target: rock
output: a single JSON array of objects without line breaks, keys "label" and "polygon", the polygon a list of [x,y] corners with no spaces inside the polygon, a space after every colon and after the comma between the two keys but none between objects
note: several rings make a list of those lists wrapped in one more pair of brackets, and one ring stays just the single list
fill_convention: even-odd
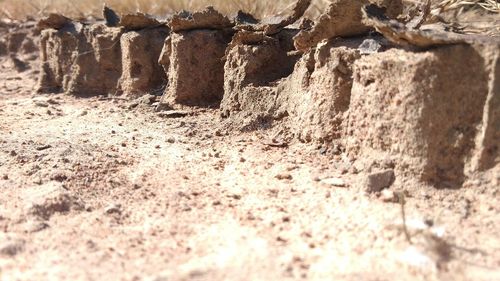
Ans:
[{"label": "rock", "polygon": [[61,91],[78,96],[89,96],[113,94],[116,92],[117,84],[122,72],[120,40],[123,30],[119,28],[106,27],[103,23],[89,26],[85,26],[78,30],[74,28],[64,28],[59,30],[49,29],[42,31],[40,40],[41,50],[41,64],[38,92],[49,93]]},{"label": "rock", "polygon": [[7,48],[7,44],[3,41],[0,41],[0,56],[4,56],[8,54]]},{"label": "rock", "polygon": [[231,28],[234,24],[230,21],[228,17],[223,15],[217,11],[211,6],[209,6],[204,10],[191,13],[187,11],[182,11],[174,15],[167,23],[170,28],[172,32],[176,32],[193,30],[198,29],[207,29],[218,30],[227,28]]},{"label": "rock", "polygon": [[272,35],[277,33],[287,26],[296,22],[300,18],[301,18],[310,5],[312,0],[297,0],[293,6],[293,7],[281,12],[279,15],[276,15],[265,18],[260,22],[255,22],[256,20],[252,17],[245,14],[238,14],[239,18],[237,16],[236,20],[237,24],[235,28],[239,30],[256,31],[260,31],[267,35]]},{"label": "rock", "polygon": [[224,68],[224,95],[221,105],[221,116],[230,118],[241,128],[248,125],[243,119],[253,114],[252,119],[258,122],[275,119],[279,116],[276,100],[278,89],[273,83],[287,76],[292,72],[298,57],[287,55],[293,48],[292,37],[298,32],[294,30],[284,30],[272,37],[263,37],[253,38],[241,37],[244,33],[240,32],[234,37],[226,53],[226,62]]},{"label": "rock", "polygon": [[320,181],[321,183],[338,187],[345,187],[346,185],[345,181],[343,179],[339,178],[325,178]]},{"label": "rock", "polygon": [[25,247],[25,240],[19,239],[16,240],[8,241],[0,244],[0,255],[9,256],[9,257],[13,257],[20,253],[24,251]]},{"label": "rock", "polygon": [[171,111],[158,112],[157,115],[158,117],[165,118],[181,118],[190,115],[190,112],[186,111],[175,110],[171,110]]},{"label": "rock", "polygon": [[122,94],[128,96],[138,96],[150,93],[161,94],[166,84],[166,75],[158,61],[163,47],[164,42],[169,33],[166,27],[151,28],[137,31],[131,31],[123,34],[120,39],[122,72],[121,76],[118,82],[118,87],[117,94]]},{"label": "rock", "polygon": [[103,16],[105,20],[106,25],[110,27],[117,27],[120,21],[120,18],[115,11],[105,5],[104,4],[103,11]]},{"label": "rock", "polygon": [[138,12],[137,13],[121,15],[123,16],[120,19],[119,26],[123,27],[128,30],[139,30],[149,28],[153,28],[161,26],[163,23],[161,22],[157,19],[150,15]]},{"label": "rock", "polygon": [[122,210],[122,208],[121,204],[111,204],[107,206],[104,211],[107,214],[121,214]]},{"label": "rock", "polygon": [[29,233],[32,233],[39,232],[47,228],[49,228],[49,224],[45,223],[47,222],[36,220],[30,220],[26,223],[25,227],[25,231]]},{"label": "rock", "polygon": [[[422,52],[409,52],[398,48],[360,58],[354,63],[353,80],[348,118],[344,124],[345,128],[346,151],[350,157],[369,159],[375,155],[380,159],[389,154],[396,164],[396,172],[403,177],[415,177],[428,183],[439,186],[447,182],[460,187],[464,181],[468,170],[478,169],[481,155],[491,160],[489,168],[499,151],[491,148],[488,153],[484,144],[488,143],[490,148],[494,147],[495,124],[499,123],[498,110],[491,110],[494,100],[498,100],[497,82],[495,68],[499,61],[500,46],[494,43],[475,47],[464,45],[446,46]],[[414,81],[410,85],[404,81]],[[485,141],[479,141],[485,135]],[[487,130],[491,134],[483,134]]]},{"label": "rock", "polygon": [[215,30],[201,29],[203,30],[180,31],[176,33],[172,33],[168,41],[169,45],[164,46],[167,50],[161,55],[164,57],[168,51],[168,60],[163,59],[159,60],[167,64],[162,66],[167,69],[168,85],[161,100],[161,104],[173,105],[174,104],[197,105],[207,105],[220,102],[223,94],[225,51],[228,44],[231,39],[231,34],[220,30]]},{"label": "rock", "polygon": [[292,175],[288,173],[280,173],[276,175],[275,178],[279,180],[289,180],[293,179]]},{"label": "rock", "polygon": [[397,195],[396,195],[394,191],[387,189],[383,189],[381,192],[380,199],[384,202],[390,202],[395,203],[399,200]]},{"label": "rock", "polygon": [[372,29],[362,22],[362,13],[361,8],[368,3],[376,3],[387,8],[389,17],[396,17],[403,11],[403,4],[401,0],[394,1],[392,0],[333,0],[330,4],[325,13],[321,15],[314,26],[309,30],[303,30],[294,38],[295,42],[295,47],[299,50],[305,51],[312,47],[316,46],[320,42],[325,39],[329,39],[335,37],[347,37],[365,34]]},{"label": "rock", "polygon": [[40,20],[37,25],[37,28],[41,30],[46,29],[54,29],[58,30],[61,29],[66,26],[70,25],[72,22],[72,20],[60,14],[52,13],[46,17]]},{"label": "rock", "polygon": [[395,181],[395,177],[394,170],[390,169],[392,170],[387,170],[379,172],[373,173],[367,176],[366,185],[366,191],[370,193],[382,191],[385,188],[387,188],[391,186],[394,182]]}]

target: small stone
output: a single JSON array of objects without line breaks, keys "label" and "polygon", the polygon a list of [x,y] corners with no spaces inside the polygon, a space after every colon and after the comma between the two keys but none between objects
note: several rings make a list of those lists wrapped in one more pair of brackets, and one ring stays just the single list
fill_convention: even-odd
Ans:
[{"label": "small stone", "polygon": [[395,181],[395,177],[394,170],[390,169],[391,170],[380,171],[382,172],[376,172],[369,175],[368,176],[366,182],[366,191],[370,193],[377,192],[379,192],[386,188],[390,187],[394,182]]},{"label": "small stone", "polygon": [[34,221],[28,221],[26,225],[25,226],[25,231],[29,233],[32,233],[39,232],[49,227],[49,225],[45,222],[36,220]]},{"label": "small stone", "polygon": [[10,177],[6,174],[5,173],[2,177],[3,180],[8,180],[9,178]]},{"label": "small stone", "polygon": [[330,185],[338,187],[345,187],[346,185],[345,181],[344,180],[340,178],[335,178],[335,177],[333,178],[329,178],[323,179],[322,178],[321,183]]},{"label": "small stone", "polygon": [[84,116],[88,114],[89,113],[85,110],[84,110],[78,115],[80,116]]},{"label": "small stone", "polygon": [[398,202],[398,198],[394,192],[394,191],[387,189],[383,189],[381,193],[380,198],[383,202],[390,202],[394,203]]},{"label": "small stone", "polygon": [[293,178],[291,174],[287,173],[281,173],[279,174],[278,174],[274,177],[277,178],[279,180],[291,180]]},{"label": "small stone", "polygon": [[23,240],[16,240],[12,241],[8,241],[0,246],[0,255],[10,256],[11,257],[15,256],[21,252],[24,251],[25,245],[25,241]]},{"label": "small stone", "polygon": [[171,137],[172,138],[168,138],[167,141],[168,143],[172,143],[172,144],[176,142],[175,138]]},{"label": "small stone", "polygon": [[122,208],[121,204],[111,204],[105,208],[105,213],[108,214],[121,214],[122,210]]}]

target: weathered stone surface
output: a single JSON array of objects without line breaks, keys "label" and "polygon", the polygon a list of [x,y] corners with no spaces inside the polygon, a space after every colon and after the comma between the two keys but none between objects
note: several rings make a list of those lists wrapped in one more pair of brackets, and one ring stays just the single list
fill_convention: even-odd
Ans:
[{"label": "weathered stone surface", "polygon": [[357,39],[343,40],[332,40],[323,44],[319,44],[316,49],[305,54],[297,64],[293,73],[282,86],[286,94],[280,102],[287,105],[287,110],[291,122],[290,127],[294,135],[302,141],[309,142],[313,141],[324,142],[330,142],[341,137],[343,129],[342,124],[350,103],[352,83],[353,64],[360,56],[357,47],[362,41]]},{"label": "weathered stone surface", "polygon": [[230,21],[228,17],[223,15],[214,9],[213,7],[209,6],[205,10],[194,12],[182,11],[176,14],[170,19],[169,19],[167,24],[173,32],[177,32],[198,29],[218,29],[231,28],[234,24]]},{"label": "weathered stone surface", "polygon": [[395,177],[394,170],[386,170],[384,171],[372,173],[367,176],[365,186],[365,190],[370,193],[375,192],[379,192],[386,188],[390,187],[394,182],[395,181]]},{"label": "weathered stone surface", "polygon": [[91,26],[85,26],[79,31],[71,25],[59,30],[49,29],[43,31],[41,38],[41,76],[39,80],[39,92],[50,92],[60,90],[73,95],[83,96],[104,95],[116,92],[117,83],[122,71],[121,64],[121,52],[119,40],[123,31],[118,28],[111,28],[101,24],[96,24]]},{"label": "weathered stone surface", "polygon": [[483,171],[499,166],[500,162],[500,75],[500,43],[498,44],[493,44],[483,47],[482,52],[485,62],[485,68],[489,73],[488,93],[486,99],[481,124],[476,139],[475,149],[471,163],[470,172]]},{"label": "weathered stone surface", "polygon": [[[225,50],[231,38],[231,34],[221,30],[214,30],[203,29],[199,30],[183,31],[171,34],[166,42],[170,45],[165,47],[160,59],[164,68],[168,68],[168,86],[160,103],[168,104],[205,105],[220,101],[223,95],[224,73],[224,62]],[[168,59],[164,58],[168,55]]]},{"label": "weathered stone surface", "polygon": [[3,56],[7,54],[8,53],[7,50],[7,45],[4,41],[0,41],[0,56]]},{"label": "weathered stone surface", "polygon": [[118,93],[127,95],[140,96],[147,93],[152,93],[161,94],[166,83],[166,75],[158,61],[165,39],[168,35],[168,27],[147,29],[128,32],[121,36],[122,74],[119,82]]},{"label": "weathered stone surface", "polygon": [[401,13],[403,9],[403,5],[401,0],[394,1],[392,0],[333,0],[325,13],[321,15],[316,24],[309,30],[302,30],[295,38],[295,47],[299,50],[306,50],[314,46],[324,39],[329,39],[335,37],[346,37],[364,34],[368,32],[371,28],[362,22],[362,15],[361,8],[368,3],[374,3],[387,8],[387,14],[391,17],[395,17]]},{"label": "weathered stone surface", "polygon": [[237,44],[229,48],[226,65],[225,94],[221,107],[221,113],[223,117],[229,117],[229,121],[242,125],[247,129],[255,129],[268,126],[274,120],[285,118],[289,132],[299,139],[308,142],[312,141],[327,142],[340,137],[343,130],[341,125],[349,106],[352,83],[352,65],[360,56],[357,48],[362,41],[358,39],[348,40],[332,40],[307,53],[297,62],[298,57],[289,53],[293,48],[291,39],[296,31],[282,34],[282,40],[270,37],[261,43],[248,45]]},{"label": "weathered stone surface", "polygon": [[68,25],[71,25],[72,23],[71,19],[68,18],[60,14],[52,13],[46,17],[40,20],[37,25],[37,28],[41,30],[46,29],[60,29]]},{"label": "weathered stone surface", "polygon": [[350,155],[358,157],[373,157],[391,155],[398,157],[396,171],[403,175],[416,175],[419,179],[432,183],[459,186],[464,180],[464,169],[473,149],[478,126],[483,118],[484,107],[488,93],[489,81],[491,75],[485,67],[484,58],[475,48],[463,45],[438,48],[427,52],[415,53],[395,49],[365,57],[355,63],[354,77],[347,128],[347,150]]},{"label": "weathered stone surface", "polygon": [[289,9],[284,11],[279,15],[272,16],[265,18],[260,22],[253,22],[256,20],[254,18],[240,13],[236,20],[238,24],[236,25],[236,29],[240,30],[253,31],[260,31],[267,35],[272,35],[277,33],[287,26],[294,23],[302,17],[310,5],[312,0],[297,0],[294,6]]},{"label": "weathered stone surface", "polygon": [[[297,31],[293,30],[284,30],[272,37],[261,35],[262,40],[252,40],[257,38],[245,38],[243,41],[236,37],[232,40],[239,40],[244,42],[232,43],[227,52],[227,59],[225,67],[224,93],[224,97],[221,104],[221,113],[223,117],[228,117],[242,112],[242,118],[246,118],[246,115],[255,115],[251,118],[257,121],[272,118],[277,118],[280,114],[278,109],[279,105],[276,102],[278,91],[276,82],[282,78],[289,76],[293,69],[298,57],[288,54],[293,48],[291,39]],[[239,117],[233,116],[232,119],[238,119]]]},{"label": "weathered stone surface", "polygon": [[122,15],[120,19],[119,26],[121,26],[128,30],[138,30],[147,28],[151,28],[158,27],[163,24],[162,22],[150,15],[138,12],[138,13]]}]

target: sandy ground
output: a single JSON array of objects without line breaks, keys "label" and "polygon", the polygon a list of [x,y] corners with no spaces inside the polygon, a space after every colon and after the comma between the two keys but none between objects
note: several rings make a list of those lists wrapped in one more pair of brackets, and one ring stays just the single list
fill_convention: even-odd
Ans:
[{"label": "sandy ground", "polygon": [[[365,174],[342,157],[315,146],[297,143],[284,147],[269,146],[272,136],[266,131],[247,133],[227,132],[221,127],[217,109],[191,109],[186,117],[170,118],[157,113],[146,103],[130,109],[131,101],[116,99],[79,99],[62,95],[37,95],[33,93],[36,71],[29,70],[19,74],[12,71],[8,61],[2,59],[0,68],[0,280],[342,280],[500,280],[500,211],[498,173],[479,177],[460,190],[436,190],[426,186],[396,186],[391,190],[406,190],[405,208],[411,244],[406,240],[402,226],[401,204],[390,201],[392,192],[366,194],[361,183]],[[346,187],[335,187],[320,180],[333,177],[343,179]]]}]

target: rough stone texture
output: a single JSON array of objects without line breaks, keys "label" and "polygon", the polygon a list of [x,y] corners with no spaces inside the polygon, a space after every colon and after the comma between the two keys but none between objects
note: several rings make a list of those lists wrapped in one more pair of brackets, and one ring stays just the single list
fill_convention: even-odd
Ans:
[{"label": "rough stone texture", "polygon": [[235,24],[230,21],[228,17],[223,15],[214,9],[213,7],[209,6],[204,10],[191,13],[187,11],[182,11],[176,14],[170,19],[168,21],[168,25],[173,32],[185,31],[199,29],[219,29],[230,28]]},{"label": "rough stone texture", "polygon": [[150,15],[142,13],[135,13],[133,14],[126,14],[121,17],[119,22],[119,26],[121,26],[128,30],[138,30],[147,28],[151,28],[158,27],[163,24],[162,22]]},{"label": "rough stone texture", "polygon": [[387,15],[392,18],[400,14],[403,10],[403,4],[401,0],[394,1],[392,0],[333,0],[327,10],[318,20],[316,24],[309,30],[301,31],[295,38],[295,47],[299,50],[306,50],[314,46],[324,39],[329,39],[335,37],[346,37],[358,35],[366,33],[371,29],[367,26],[362,22],[362,15],[361,8],[368,3],[374,3],[387,8]]},{"label": "rough stone texture", "polygon": [[39,82],[39,92],[51,92],[57,90],[61,90],[67,93],[79,96],[105,95],[116,92],[117,83],[122,71],[121,62],[120,38],[122,33],[121,29],[107,27],[101,24],[82,27],[80,31],[72,25],[59,30],[49,29],[42,31],[41,46],[41,76]]},{"label": "rough stone texture", "polygon": [[3,56],[9,53],[7,51],[7,46],[6,42],[0,40],[0,56]]},{"label": "rough stone texture", "polygon": [[60,29],[68,25],[71,25],[72,23],[71,19],[68,18],[60,14],[52,13],[46,17],[40,20],[37,24],[37,28],[41,30],[46,29]]},{"label": "rough stone texture", "polygon": [[395,181],[395,177],[394,170],[386,170],[384,171],[372,173],[368,175],[366,181],[366,185],[365,187],[367,192],[379,192],[386,188],[390,187],[394,182]]},{"label": "rough stone texture", "polygon": [[360,56],[357,47],[361,44],[361,40],[356,39],[350,40],[331,40],[306,53],[298,63],[293,73],[283,86],[286,100],[280,102],[288,104],[287,110],[291,120],[291,127],[293,134],[302,141],[308,142],[312,141],[327,142],[340,138],[343,130],[341,125],[345,114],[349,107],[352,83],[352,65]]},{"label": "rough stone texture", "polygon": [[476,146],[474,156],[471,163],[470,172],[487,170],[499,165],[500,161],[500,75],[500,43],[486,46],[482,51],[483,56],[485,59],[485,67],[489,74],[488,94],[487,95],[480,128],[476,138]]},{"label": "rough stone texture", "polygon": [[[266,37],[260,43],[242,44],[230,44],[233,46],[227,50],[227,59],[225,67],[224,93],[224,97],[221,104],[221,113],[224,118],[241,112],[245,115],[254,115],[253,120],[275,118],[280,115],[276,101],[278,90],[276,86],[277,81],[290,75],[298,58],[287,53],[293,49],[291,38],[298,32],[294,30],[284,30],[273,37]],[[234,115],[232,119],[238,119]]]},{"label": "rough stone texture", "polygon": [[352,64],[360,56],[357,47],[362,43],[362,39],[332,40],[307,53],[297,62],[297,56],[290,56],[289,51],[293,49],[291,38],[294,33],[289,32],[283,41],[273,39],[250,45],[236,44],[228,52],[225,75],[225,94],[221,107],[221,115],[229,118],[230,122],[241,125],[245,130],[268,127],[273,120],[286,118],[288,131],[300,140],[307,142],[313,141],[328,142],[340,137],[343,130],[341,126],[345,113],[349,107],[352,82]]},{"label": "rough stone texture", "polygon": [[414,53],[396,49],[362,58],[355,63],[354,79],[347,128],[347,150],[350,155],[356,157],[384,157],[388,155],[398,156],[396,171],[403,175],[417,175],[419,179],[444,186],[461,186],[464,180],[464,168],[471,155],[478,126],[483,118],[483,110],[489,90],[488,81],[491,75],[485,67],[485,60],[477,50],[469,46],[458,45],[447,47],[443,47],[426,52]]},{"label": "rough stone texture", "polygon": [[40,47],[41,51],[40,55],[41,67],[40,75],[39,79],[38,92],[43,93],[59,92],[65,90],[71,78],[71,67],[72,67],[79,40],[79,33],[78,33],[72,29],[64,29],[60,30],[48,29],[41,32]]},{"label": "rough stone texture", "polygon": [[127,95],[132,95],[136,96],[148,93],[162,93],[166,82],[166,77],[164,72],[158,61],[165,39],[168,35],[168,30],[165,26],[164,28],[146,29],[138,31],[133,31],[123,34],[121,38],[122,70],[122,74],[119,83],[119,88],[118,92]]},{"label": "rough stone texture", "polygon": [[235,19],[238,24],[235,28],[240,30],[255,31],[263,31],[267,35],[272,35],[277,33],[287,26],[296,22],[300,18],[302,17],[311,4],[311,0],[297,0],[295,4],[292,7],[281,12],[280,15],[276,15],[265,18],[260,22],[256,22],[254,18],[245,14],[240,12]]},{"label": "rough stone texture", "polygon": [[232,35],[221,30],[212,30],[202,29],[200,30],[183,31],[176,33],[172,33],[167,41],[171,45],[163,48],[170,50],[169,59],[164,59],[168,51],[163,51],[160,61],[169,64],[167,65],[163,64],[164,69],[168,65],[168,86],[161,101],[162,104],[172,104],[205,105],[220,101],[223,95],[224,73],[224,62],[225,50]]}]

